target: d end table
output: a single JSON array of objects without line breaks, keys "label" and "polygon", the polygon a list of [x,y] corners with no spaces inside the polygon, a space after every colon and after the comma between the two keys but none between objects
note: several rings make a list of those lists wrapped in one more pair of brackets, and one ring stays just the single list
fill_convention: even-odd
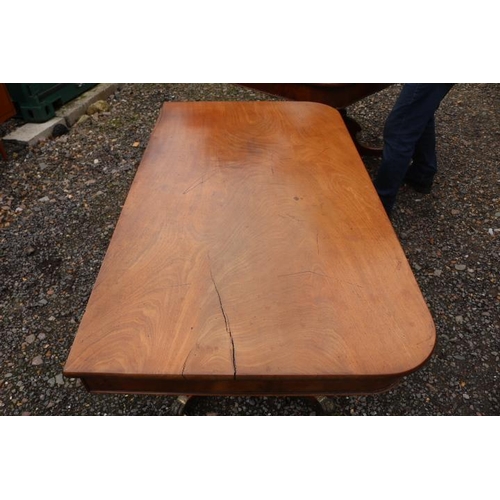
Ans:
[{"label": "d end table", "polygon": [[339,112],[329,106],[308,102],[177,102],[164,104],[119,219],[64,369],[65,376],[80,378],[90,392],[169,394],[173,395],[289,395],[302,396],[373,393],[387,390],[427,361],[435,345],[434,323],[408,262]]}]

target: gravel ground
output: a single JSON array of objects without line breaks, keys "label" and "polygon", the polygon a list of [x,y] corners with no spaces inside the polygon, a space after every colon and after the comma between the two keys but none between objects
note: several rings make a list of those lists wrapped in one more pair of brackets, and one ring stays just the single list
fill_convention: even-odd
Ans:
[{"label": "gravel ground", "polygon": [[[8,161],[0,161],[0,415],[175,415],[175,397],[88,394],[78,381],[63,378],[62,369],[124,201],[163,101],[274,99],[266,95],[229,84],[125,84],[108,100],[109,110],[96,114],[64,135],[26,148],[7,143]],[[334,398],[337,415],[499,415],[499,374],[500,344],[499,327],[500,179],[499,174],[500,88],[498,84],[457,84],[444,101],[436,116],[440,170],[432,194],[425,196],[402,189],[393,216],[393,224],[437,325],[438,343],[433,356],[422,369],[406,378],[396,389],[374,396]],[[279,398],[211,397],[193,400],[188,412],[193,415],[316,415],[317,408],[308,398]],[[369,144],[380,145],[383,123],[400,89],[397,84],[352,106],[348,111],[363,127],[362,139]],[[14,119],[0,126],[0,136],[4,136],[20,122]],[[372,176],[380,160],[365,156],[366,168]]]}]

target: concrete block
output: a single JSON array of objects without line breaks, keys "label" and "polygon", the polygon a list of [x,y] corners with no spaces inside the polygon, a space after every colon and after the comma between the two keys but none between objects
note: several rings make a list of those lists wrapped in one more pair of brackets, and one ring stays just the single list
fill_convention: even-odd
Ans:
[{"label": "concrete block", "polygon": [[17,142],[26,145],[32,145],[51,136],[54,125],[62,124],[70,128],[83,115],[91,104],[99,100],[105,100],[120,88],[121,84],[113,83],[110,84],[102,83],[94,87],[57,110],[53,119],[43,123],[27,123],[12,132],[2,139],[8,141]]},{"label": "concrete block", "polygon": [[55,125],[60,124],[66,125],[65,118],[57,116],[46,122],[42,123],[28,123],[18,128],[3,138],[4,141],[11,141],[29,145],[33,145],[41,140],[46,139],[52,135],[52,131]]},{"label": "concrete block", "polygon": [[114,83],[101,83],[86,92],[60,108],[56,112],[56,116],[64,118],[68,127],[72,127],[85,112],[91,104],[99,100],[105,100],[119,88],[120,84]]}]

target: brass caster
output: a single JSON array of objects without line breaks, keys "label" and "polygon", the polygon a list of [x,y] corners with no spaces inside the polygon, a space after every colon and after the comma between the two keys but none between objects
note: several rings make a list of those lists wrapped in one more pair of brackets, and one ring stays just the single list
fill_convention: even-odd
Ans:
[{"label": "brass caster", "polygon": [[336,416],[336,408],[334,403],[332,399],[326,396],[316,396],[315,399],[319,407],[319,411],[318,415],[323,416]]},{"label": "brass caster", "polygon": [[190,396],[182,395],[176,399],[172,405],[172,414],[175,416],[186,416],[185,410],[188,402],[190,398]]}]

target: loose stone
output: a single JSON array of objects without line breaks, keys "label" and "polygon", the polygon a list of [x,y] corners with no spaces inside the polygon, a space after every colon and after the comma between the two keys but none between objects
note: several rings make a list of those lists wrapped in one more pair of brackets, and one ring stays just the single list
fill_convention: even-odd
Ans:
[{"label": "loose stone", "polygon": [[32,365],[33,365],[37,366],[43,364],[43,359],[41,355],[39,355],[32,359]]}]

